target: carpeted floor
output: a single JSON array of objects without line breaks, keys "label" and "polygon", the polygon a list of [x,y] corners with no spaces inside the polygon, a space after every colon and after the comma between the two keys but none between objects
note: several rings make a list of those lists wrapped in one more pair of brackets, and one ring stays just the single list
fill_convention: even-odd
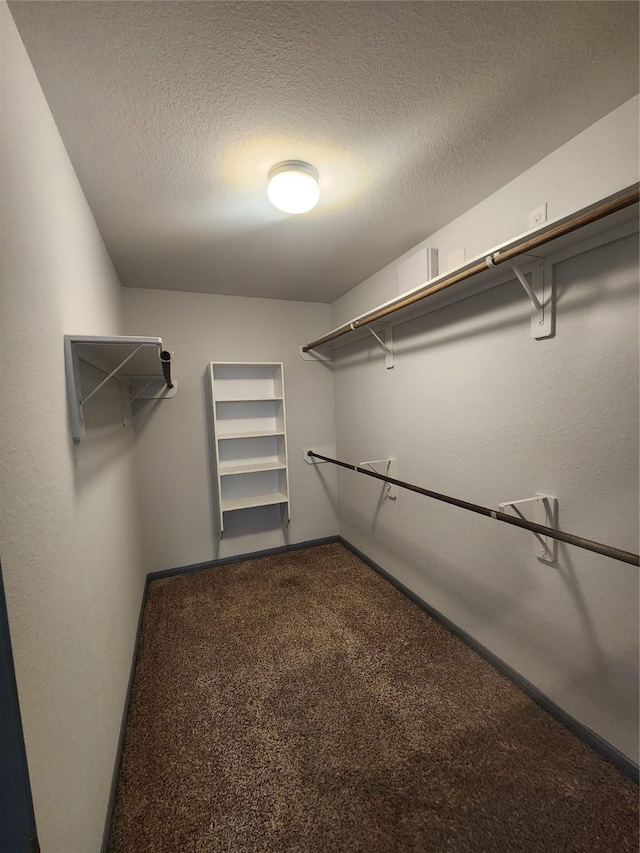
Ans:
[{"label": "carpeted floor", "polygon": [[109,847],[110,853],[313,853],[429,851],[435,853],[554,853],[638,851],[638,788],[566,730],[467,647],[339,544],[328,545],[155,581],[149,586]]}]

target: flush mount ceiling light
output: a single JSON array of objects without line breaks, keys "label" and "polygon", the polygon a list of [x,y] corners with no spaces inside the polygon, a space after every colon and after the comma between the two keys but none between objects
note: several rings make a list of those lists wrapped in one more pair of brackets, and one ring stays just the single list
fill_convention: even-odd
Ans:
[{"label": "flush mount ceiling light", "polygon": [[300,214],[309,211],[317,204],[320,194],[318,183],[318,171],[308,163],[301,161],[290,160],[275,164],[268,172],[269,182],[267,192],[268,198],[275,207],[284,212],[294,214]]}]

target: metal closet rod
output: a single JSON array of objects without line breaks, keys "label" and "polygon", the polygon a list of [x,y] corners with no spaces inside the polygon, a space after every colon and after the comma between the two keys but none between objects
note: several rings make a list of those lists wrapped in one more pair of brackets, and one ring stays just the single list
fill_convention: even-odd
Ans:
[{"label": "metal closet rod", "polygon": [[302,352],[307,352],[350,332],[368,325],[458,283],[468,279],[489,268],[511,260],[558,238],[640,201],[640,190],[636,188],[612,200],[563,222],[543,233],[522,240],[516,244],[502,251],[497,251],[470,267],[446,277],[426,289],[397,300],[362,317],[344,325],[322,337],[302,347]]},{"label": "metal closet rod", "polygon": [[484,516],[546,536],[635,566],[640,566],[640,555],[626,551],[552,528],[538,524],[485,507],[426,489],[416,485],[384,475],[310,451],[307,455],[394,485]]}]

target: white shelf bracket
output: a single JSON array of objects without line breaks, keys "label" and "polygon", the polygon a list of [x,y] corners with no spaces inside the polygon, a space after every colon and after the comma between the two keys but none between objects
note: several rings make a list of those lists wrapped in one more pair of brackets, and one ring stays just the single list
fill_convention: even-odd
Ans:
[{"label": "white shelf bracket", "polygon": [[385,365],[386,369],[393,369],[394,364],[393,329],[390,325],[383,326],[384,340],[369,326],[366,327],[367,329],[375,339],[385,354]]},{"label": "white shelf bracket", "polygon": [[553,337],[555,330],[555,301],[551,277],[548,266],[540,259],[531,264],[531,284],[525,275],[517,264],[509,262],[513,272],[529,298],[532,306],[531,321],[531,334],[533,338],[538,340]]},{"label": "white shelf bracket", "polygon": [[[359,463],[359,467],[368,467],[373,471],[384,476],[391,477],[397,480],[397,460],[394,458],[365,461]],[[384,483],[386,491],[385,497],[395,501],[397,498],[397,486],[390,483]]]},{"label": "white shelf bracket", "polygon": [[509,263],[518,280],[529,297],[533,305],[538,312],[543,311],[543,306],[518,266],[513,263]]},{"label": "white shelf bracket", "polygon": [[[177,392],[177,383],[171,379],[171,354],[163,349],[161,338],[122,336],[92,336],[64,335],[65,363],[70,410],[71,429],[74,442],[78,443],[85,435],[84,405],[109,382],[114,379],[121,385],[122,424],[127,425],[130,404],[128,388],[139,379],[153,382],[152,376],[163,386],[162,390],[146,396],[161,398],[171,398]],[[79,361],[85,362],[106,375],[85,397],[82,397]],[[134,395],[144,398],[144,393]]]},{"label": "white shelf bracket", "polygon": [[[558,499],[553,496],[538,493],[531,498],[503,502],[498,505],[499,510],[506,513],[509,508],[523,520],[532,521],[537,524],[553,528],[557,528],[558,506]],[[533,532],[534,539],[533,548],[534,555],[539,559],[552,564],[556,558],[556,539]],[[529,510],[528,515],[522,510]]]},{"label": "white shelf bracket", "polygon": [[142,348],[139,346],[114,369],[107,375],[105,379],[101,382],[85,397],[79,401],[79,405],[82,406],[92,397],[108,382],[120,371],[122,367],[130,361],[137,353]]}]

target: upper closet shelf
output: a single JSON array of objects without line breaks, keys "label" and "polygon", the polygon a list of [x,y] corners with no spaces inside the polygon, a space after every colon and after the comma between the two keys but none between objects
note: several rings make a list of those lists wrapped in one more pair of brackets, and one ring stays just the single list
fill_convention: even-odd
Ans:
[{"label": "upper closet shelf", "polygon": [[[123,390],[122,401],[123,423],[127,423],[127,412],[134,399],[167,399],[173,397],[177,391],[177,383],[171,376],[171,353],[164,349],[161,337],[65,335],[65,360],[73,439],[78,443],[84,435],[84,405],[111,379],[119,380]],[[91,389],[82,388],[79,366],[80,359],[105,373],[105,378]]]},{"label": "upper closet shelf", "polygon": [[[552,337],[554,333],[554,301],[552,276],[553,264],[557,261],[618,238],[638,229],[638,204],[640,196],[638,183],[569,215],[559,218],[482,253],[458,268],[446,272],[334,329],[323,336],[299,348],[300,356],[307,360],[332,360],[328,348],[352,343],[360,338],[373,336],[385,352],[387,367],[393,367],[393,340],[390,327],[508,281],[522,287],[531,303],[531,331],[534,338]],[[387,332],[384,341],[374,332],[373,323]]]}]

